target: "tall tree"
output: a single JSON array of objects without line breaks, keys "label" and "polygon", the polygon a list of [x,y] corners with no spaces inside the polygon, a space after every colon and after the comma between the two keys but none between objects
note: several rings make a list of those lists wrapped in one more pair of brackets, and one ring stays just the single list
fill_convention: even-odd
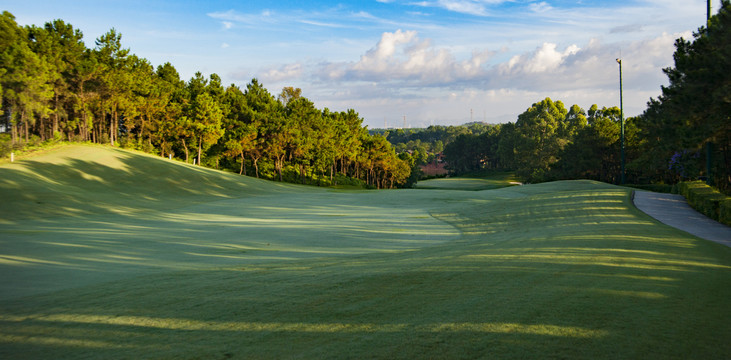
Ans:
[{"label": "tall tree", "polygon": [[565,139],[560,137],[560,130],[563,126],[563,122],[568,112],[561,101],[554,102],[549,97],[533,105],[519,116],[515,126],[516,137],[515,148],[515,157],[517,168],[516,174],[529,181],[544,181],[550,166],[558,160],[558,153],[566,143]]},{"label": "tall tree", "polygon": [[[231,85],[226,90],[224,97],[224,101],[229,111],[224,120],[225,134],[223,139],[226,150],[226,155],[233,157],[240,157],[241,165],[239,174],[246,175],[246,156],[252,152],[256,152],[258,145],[257,137],[258,133],[257,129],[260,125],[259,119],[252,115],[252,111],[246,102],[246,96],[238,87]],[[255,157],[254,163],[257,168],[258,157]],[[258,177],[258,168],[255,175]]]},{"label": "tall tree", "polygon": [[596,105],[592,105],[588,113],[588,126],[581,127],[571,143],[558,155],[560,159],[554,166],[552,173],[556,178],[571,179],[583,178],[609,182],[618,182],[619,171],[619,155],[620,111],[618,107],[598,109]]},{"label": "tall tree", "polygon": [[[662,88],[662,95],[657,99],[651,99],[638,124],[646,144],[645,155],[638,161],[650,164],[660,159],[667,163],[676,152],[686,151],[710,154],[714,171],[706,175],[714,178],[717,186],[726,192],[731,191],[731,94],[731,74],[728,70],[731,66],[731,2],[724,0],[718,13],[710,19],[709,26],[700,28],[694,35],[693,42],[680,38],[675,42],[674,67],[663,69],[669,80],[669,85]],[[703,151],[709,144],[713,144],[710,151]],[[704,160],[700,155],[696,161]]]},{"label": "tall tree", "polygon": [[109,138],[111,144],[114,145],[119,133],[119,127],[120,113],[122,113],[129,107],[131,99],[132,78],[129,71],[129,49],[124,49],[121,44],[122,35],[113,28],[96,40],[96,55],[99,63],[103,68],[101,78],[102,109],[105,115],[109,120]]},{"label": "tall tree", "polygon": [[31,50],[28,34],[28,30],[18,26],[13,15],[5,10],[0,18],[0,28],[2,35],[0,42],[3,46],[0,55],[0,68],[5,74],[2,78],[3,97],[9,106],[5,111],[10,111],[12,116],[11,127],[13,142],[18,142],[21,134],[18,128],[22,127],[26,142],[29,141],[30,127],[35,125],[38,118],[46,118],[50,112],[50,100],[53,94],[53,88],[52,83],[55,76],[49,63]]},{"label": "tall tree", "polygon": [[[72,93],[72,84],[74,76],[74,70],[78,65],[86,49],[83,39],[83,35],[81,31],[59,19],[47,23],[42,29],[32,26],[28,28],[33,51],[46,60],[54,73],[52,80],[53,92],[53,102],[51,108],[52,123],[50,133],[55,135],[59,130],[59,122],[63,120],[69,121],[68,111],[73,109],[74,97]],[[67,126],[73,130],[73,125]]]},{"label": "tall tree", "polygon": [[278,97],[278,99],[282,104],[282,105],[286,106],[292,101],[296,100],[300,98],[302,94],[301,88],[288,87],[284,87]]},{"label": "tall tree", "polygon": [[200,165],[201,163],[202,152],[217,142],[223,135],[224,131],[222,125],[223,113],[219,105],[208,93],[204,92],[196,97],[192,105],[192,109],[190,114],[192,122],[193,135],[197,141],[197,164]]}]

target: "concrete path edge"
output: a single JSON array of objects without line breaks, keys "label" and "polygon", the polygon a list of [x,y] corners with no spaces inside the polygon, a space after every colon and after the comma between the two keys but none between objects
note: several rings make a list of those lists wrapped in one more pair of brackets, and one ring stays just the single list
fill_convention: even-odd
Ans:
[{"label": "concrete path edge", "polygon": [[731,227],[727,226],[707,217],[689,206],[686,200],[682,195],[659,193],[644,191],[634,191],[633,200],[635,207],[664,224],[671,226],[703,239],[716,242],[731,247]]}]

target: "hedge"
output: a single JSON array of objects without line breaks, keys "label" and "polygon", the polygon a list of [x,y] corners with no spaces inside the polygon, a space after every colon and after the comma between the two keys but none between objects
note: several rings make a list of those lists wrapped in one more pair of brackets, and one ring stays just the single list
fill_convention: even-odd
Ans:
[{"label": "hedge", "polygon": [[731,198],[719,192],[701,181],[680,182],[677,187],[679,194],[685,197],[691,207],[711,218],[727,225],[731,225]]}]

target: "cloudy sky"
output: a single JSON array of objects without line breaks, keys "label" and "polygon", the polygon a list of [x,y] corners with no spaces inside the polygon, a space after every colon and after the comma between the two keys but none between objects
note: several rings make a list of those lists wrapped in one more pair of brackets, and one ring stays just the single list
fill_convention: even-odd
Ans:
[{"label": "cloudy sky", "polygon": [[[657,97],[667,81],[661,69],[672,65],[673,42],[679,37],[690,38],[693,31],[706,22],[706,0],[509,0],[235,1],[231,0],[185,1],[162,0],[86,1],[0,0],[0,9],[12,12],[20,25],[40,25],[57,17],[83,31],[87,46],[112,27],[122,33],[123,46],[156,65],[171,61],[186,81],[196,72],[220,74],[226,84],[232,83],[244,87],[255,76],[275,95],[285,86],[299,87],[320,108],[335,110],[356,109],[371,128],[404,126],[423,127],[432,124],[454,125],[472,121],[503,122],[513,121],[533,103],[548,97],[587,109],[593,104],[616,107],[619,102],[618,56],[623,58],[625,114],[631,116],[642,113],[650,97]],[[720,1],[714,0],[714,13]]]}]

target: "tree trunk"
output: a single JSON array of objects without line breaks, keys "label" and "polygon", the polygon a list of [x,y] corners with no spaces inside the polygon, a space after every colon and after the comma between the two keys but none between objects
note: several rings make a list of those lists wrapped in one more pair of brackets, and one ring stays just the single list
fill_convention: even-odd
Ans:
[{"label": "tree trunk", "polygon": [[55,133],[58,131],[58,126],[59,122],[58,117],[58,108],[59,98],[57,92],[55,95],[55,111],[53,123],[52,128],[52,134],[51,132],[52,137],[55,137]]},{"label": "tree trunk", "polygon": [[182,142],[184,148],[185,156],[185,162],[188,163],[189,161],[189,150],[186,143],[185,139],[183,137]]},{"label": "tree trunk", "polygon": [[241,166],[239,174],[242,175],[246,175],[245,172],[245,161],[244,152],[242,151],[240,152],[241,158]]},{"label": "tree trunk", "polygon": [[197,165],[201,166],[200,165],[201,160],[202,142],[202,136],[199,136],[198,152],[197,159]]},{"label": "tree trunk", "polygon": [[44,122],[42,117],[41,117],[38,122],[39,132],[41,139],[42,143],[43,142],[46,140],[45,125],[45,120]]},{"label": "tree trunk", "polygon": [[82,110],[82,119],[81,123],[79,127],[79,134],[82,140],[84,141],[88,141],[86,121],[86,112]]},{"label": "tree trunk", "polygon": [[252,161],[255,168],[255,172],[256,178],[259,178],[258,166],[258,162],[259,158],[252,155]]},{"label": "tree trunk", "polygon": [[282,172],[283,170],[283,163],[285,155],[281,155],[283,156],[278,157],[275,165],[276,165],[279,177],[279,181],[282,182],[283,180]]},{"label": "tree trunk", "polygon": [[112,116],[110,118],[110,130],[109,128],[110,134],[110,142],[113,147],[115,145],[114,138],[114,131],[113,133],[114,125],[114,114],[112,114]]},{"label": "tree trunk", "polygon": [[18,143],[18,135],[17,122],[15,122],[11,120],[10,124],[11,126],[11,134],[12,144],[14,145]]},{"label": "tree trunk", "polygon": [[141,121],[140,132],[139,131],[138,142],[140,142],[140,144],[143,138],[146,121],[145,123],[145,116],[143,115],[140,116]]}]

